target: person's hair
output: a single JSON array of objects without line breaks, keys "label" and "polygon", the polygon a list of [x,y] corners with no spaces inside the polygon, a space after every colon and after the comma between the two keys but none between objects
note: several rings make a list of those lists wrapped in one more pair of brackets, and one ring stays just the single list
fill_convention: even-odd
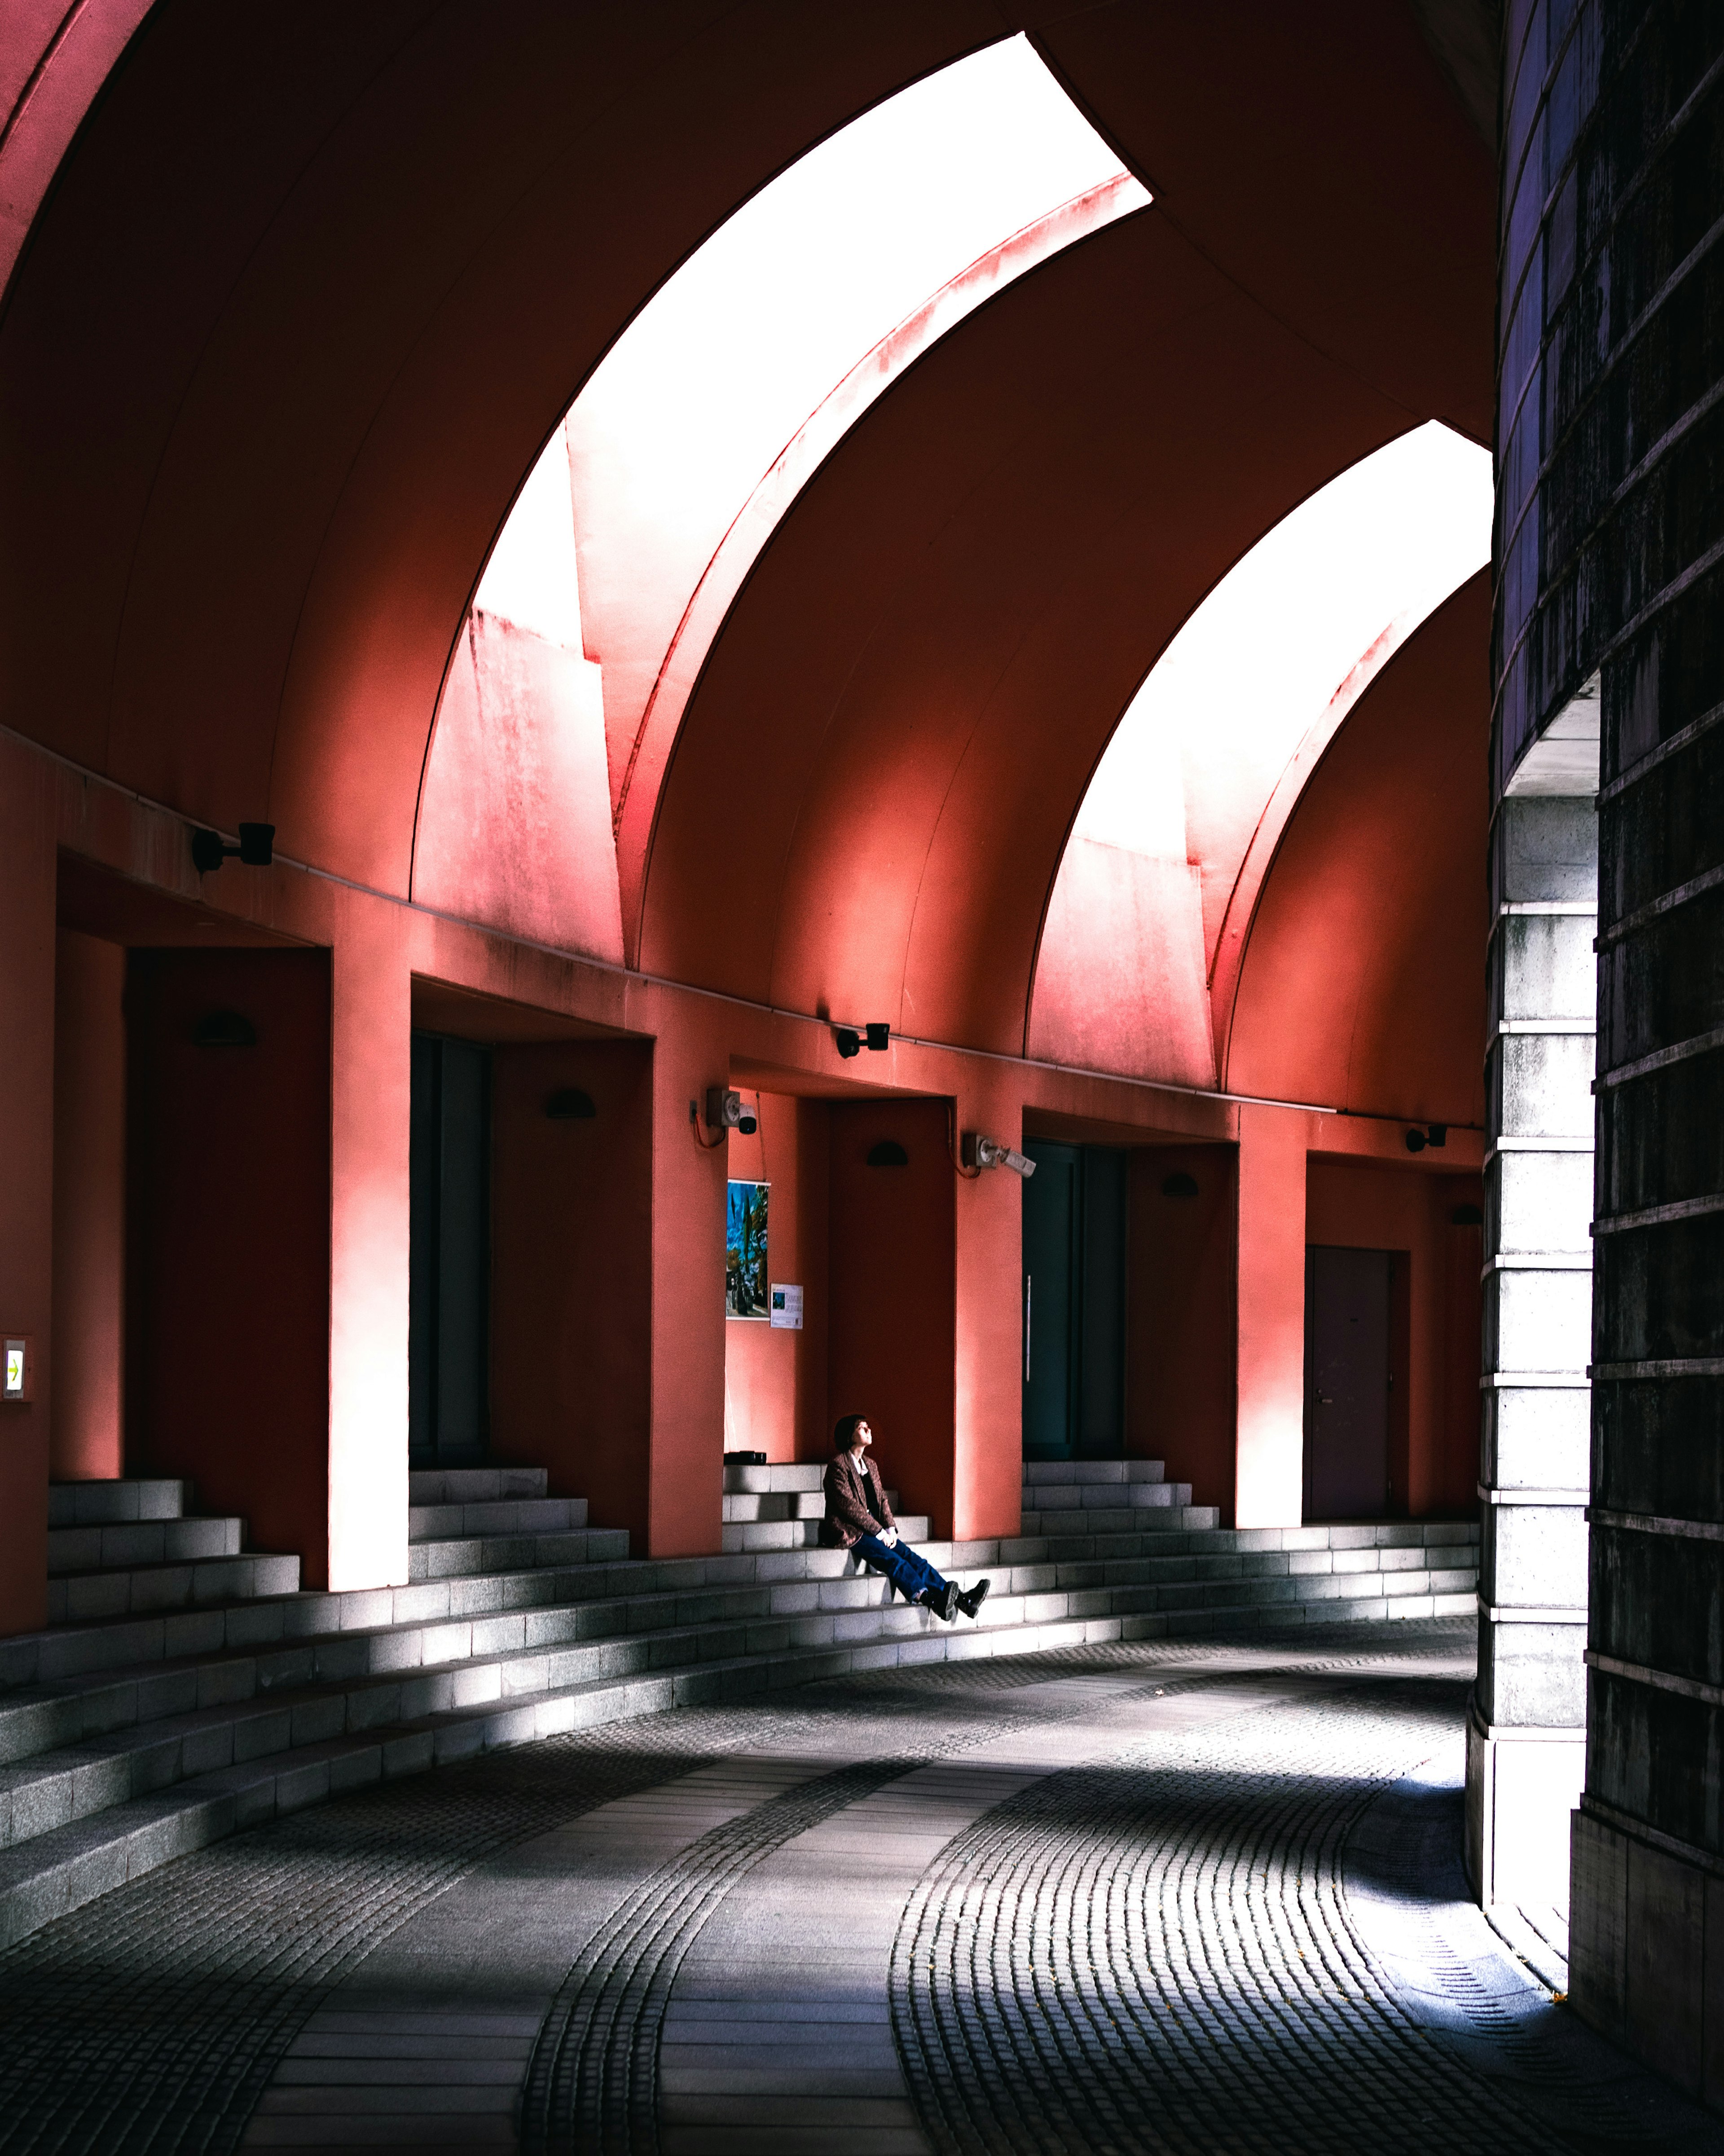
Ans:
[{"label": "person's hair", "polygon": [[853,1446],[857,1429],[867,1419],[862,1414],[849,1414],[839,1419],[835,1426],[834,1435],[834,1450],[848,1450]]}]

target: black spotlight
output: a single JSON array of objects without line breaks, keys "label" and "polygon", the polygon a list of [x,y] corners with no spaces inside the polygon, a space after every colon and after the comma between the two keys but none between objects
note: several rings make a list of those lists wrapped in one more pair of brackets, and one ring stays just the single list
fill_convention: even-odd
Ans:
[{"label": "black spotlight", "polygon": [[905,1147],[895,1140],[884,1139],[875,1142],[866,1154],[866,1166],[877,1168],[908,1167],[909,1157]]},{"label": "black spotlight", "polygon": [[1483,1212],[1478,1205],[1471,1204],[1463,1204],[1453,1209],[1449,1216],[1451,1224],[1458,1227],[1478,1227],[1483,1224]]},{"label": "black spotlight", "polygon": [[870,1022],[865,1028],[866,1046],[872,1051],[884,1051],[889,1048],[890,1039],[890,1029],[889,1024],[882,1022]]},{"label": "black spotlight", "polygon": [[266,866],[272,865],[275,825],[263,823],[240,823],[238,845],[228,845],[215,831],[198,829],[192,833],[192,850],[194,865],[201,875],[218,871],[226,858],[235,856],[245,865]]},{"label": "black spotlight", "polygon": [[1198,1183],[1193,1177],[1184,1172],[1177,1172],[1167,1177],[1162,1186],[1162,1194],[1171,1198],[1184,1199],[1194,1199],[1199,1194]]},{"label": "black spotlight", "polygon": [[854,1058],[859,1054],[862,1044],[862,1036],[856,1028],[836,1025],[834,1029],[834,1040],[840,1057],[847,1060]]},{"label": "black spotlight", "polygon": [[1434,1123],[1426,1127],[1426,1141],[1432,1148],[1444,1148],[1446,1145],[1447,1126]]},{"label": "black spotlight", "polygon": [[548,1119],[559,1121],[591,1119],[596,1116],[596,1107],[591,1096],[580,1088],[568,1087],[554,1091],[546,1104],[545,1113]]},{"label": "black spotlight", "polygon": [[1425,1149],[1428,1141],[1425,1132],[1417,1129],[1408,1129],[1405,1136],[1406,1147],[1410,1153],[1417,1154]]}]

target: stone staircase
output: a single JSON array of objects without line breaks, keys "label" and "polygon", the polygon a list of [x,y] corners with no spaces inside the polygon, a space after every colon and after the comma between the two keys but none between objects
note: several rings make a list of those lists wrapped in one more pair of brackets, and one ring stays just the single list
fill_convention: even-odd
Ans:
[{"label": "stone staircase", "polygon": [[364,1592],[300,1591],[298,1558],[247,1551],[241,1521],[192,1516],[188,1486],[165,1480],[58,1486],[51,1493],[49,1625],[40,1633],[0,1641],[0,1945],[183,1852],[347,1789],[583,1726],[900,1662],[1018,1653],[1094,1641],[1211,1634],[1244,1625],[1471,1611],[1476,1584],[1477,1527],[1466,1522],[1225,1531],[1154,1462],[1028,1463],[1019,1536],[956,1545],[930,1541],[926,1520],[900,1517],[905,1533],[948,1574],[994,1582],[980,1623],[947,1627],[819,1540],[819,1466],[726,1468],[721,1552],[708,1558],[631,1561],[624,1532],[588,1527],[584,1501],[547,1497],[544,1471],[507,1467],[412,1476],[408,1584]]}]

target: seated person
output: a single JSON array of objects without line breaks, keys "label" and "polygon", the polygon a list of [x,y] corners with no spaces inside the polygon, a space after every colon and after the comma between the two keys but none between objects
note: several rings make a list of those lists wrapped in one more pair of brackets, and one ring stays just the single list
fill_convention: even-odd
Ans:
[{"label": "seated person", "polygon": [[844,1546],[874,1568],[884,1573],[905,1599],[931,1609],[946,1622],[952,1623],[959,1609],[975,1619],[990,1589],[987,1577],[965,1594],[900,1538],[878,1469],[866,1455],[874,1435],[865,1417],[852,1414],[839,1420],[834,1433],[835,1452],[824,1476],[825,1512],[822,1538],[827,1544]]}]

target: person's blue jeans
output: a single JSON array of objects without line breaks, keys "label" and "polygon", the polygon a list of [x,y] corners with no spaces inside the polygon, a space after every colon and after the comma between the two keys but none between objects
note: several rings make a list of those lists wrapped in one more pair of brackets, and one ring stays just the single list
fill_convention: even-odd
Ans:
[{"label": "person's blue jeans", "polygon": [[942,1594],[947,1583],[932,1565],[900,1538],[895,1546],[889,1547],[876,1536],[863,1535],[852,1548],[852,1553],[885,1574],[905,1599],[913,1602],[925,1592],[931,1590],[936,1597]]}]

